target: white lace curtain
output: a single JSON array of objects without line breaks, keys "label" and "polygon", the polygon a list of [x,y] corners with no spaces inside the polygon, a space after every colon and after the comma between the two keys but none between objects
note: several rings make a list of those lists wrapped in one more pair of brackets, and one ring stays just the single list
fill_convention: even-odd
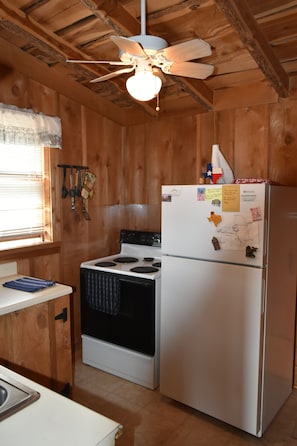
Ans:
[{"label": "white lace curtain", "polygon": [[0,143],[9,144],[14,144],[33,145],[37,144],[53,148],[62,148],[62,141],[61,120],[57,117],[53,117],[40,113],[36,113],[31,110],[25,109],[20,109],[14,106],[9,106],[0,103]]}]

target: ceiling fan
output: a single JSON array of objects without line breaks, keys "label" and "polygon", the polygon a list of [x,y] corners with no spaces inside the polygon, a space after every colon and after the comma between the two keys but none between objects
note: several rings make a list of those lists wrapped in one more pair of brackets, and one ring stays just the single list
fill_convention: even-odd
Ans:
[{"label": "ceiling fan", "polygon": [[136,99],[142,101],[147,101],[152,99],[158,95],[162,85],[162,81],[160,76],[158,76],[159,69],[166,74],[186,77],[198,79],[205,79],[213,73],[214,67],[208,64],[189,62],[192,60],[211,55],[211,48],[208,43],[198,38],[185,42],[171,46],[161,37],[146,34],[145,0],[141,0],[141,34],[129,37],[115,36],[110,37],[113,42],[118,46],[120,61],[96,60],[74,60],[68,59],[67,62],[80,63],[95,63],[99,64],[106,63],[110,65],[116,65],[125,67],[108,74],[101,76],[90,81],[92,83],[105,81],[125,73],[129,73],[135,70],[135,74],[127,79],[126,85],[128,92]]}]

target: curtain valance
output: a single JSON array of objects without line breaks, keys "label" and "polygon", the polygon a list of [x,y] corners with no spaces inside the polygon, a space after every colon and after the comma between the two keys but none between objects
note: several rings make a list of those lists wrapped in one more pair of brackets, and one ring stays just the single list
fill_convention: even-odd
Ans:
[{"label": "curtain valance", "polygon": [[26,145],[41,144],[45,147],[58,148],[62,148],[62,139],[61,120],[57,117],[53,117],[27,109],[20,109],[14,106],[9,106],[0,103],[0,143],[9,144],[22,144]]}]

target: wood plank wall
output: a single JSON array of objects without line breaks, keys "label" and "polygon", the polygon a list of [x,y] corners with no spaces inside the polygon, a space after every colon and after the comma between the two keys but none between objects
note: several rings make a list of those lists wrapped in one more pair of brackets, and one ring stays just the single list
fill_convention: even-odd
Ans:
[{"label": "wood plank wall", "polygon": [[[52,149],[52,160],[55,233],[56,246],[51,252],[37,251],[18,251],[0,254],[0,262],[17,259],[20,272],[61,281],[74,287],[73,300],[74,343],[80,343],[79,281],[79,266],[82,261],[115,253],[119,250],[118,238],[120,228],[160,230],[160,189],[162,184],[189,184],[197,182],[211,157],[211,145],[217,142],[237,177],[268,178],[287,185],[297,186],[297,95],[268,104],[259,97],[259,104],[197,115],[173,117],[124,128],[80,104],[13,70],[0,81],[0,101],[6,103],[61,117],[63,132],[63,150]],[[62,171],[56,166],[60,163],[87,165],[97,176],[94,199],[88,202],[88,211],[91,217],[90,221],[83,219],[78,202],[76,211],[71,211],[70,198],[61,199]]]}]

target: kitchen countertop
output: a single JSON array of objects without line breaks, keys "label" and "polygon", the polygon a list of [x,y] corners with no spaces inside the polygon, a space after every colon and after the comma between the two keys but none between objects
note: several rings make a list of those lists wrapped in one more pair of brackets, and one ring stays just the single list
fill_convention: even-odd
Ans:
[{"label": "kitchen countertop", "polygon": [[27,446],[51,446],[55,445],[64,446],[113,446],[117,434],[121,431],[121,427],[118,423],[103,416],[71,400],[46,388],[4,367],[0,366],[0,374],[13,379],[23,384],[40,393],[40,398],[28,406],[0,422],[0,441],[2,446],[14,446],[18,445]]},{"label": "kitchen countertop", "polygon": [[5,282],[10,281],[21,278],[26,276],[18,274],[13,274],[5,277],[0,277],[0,316],[11,312],[20,310],[27,307],[54,299],[66,295],[71,294],[73,290],[70,286],[65,285],[57,283],[49,288],[44,289],[40,291],[32,292],[26,292],[4,287],[3,284]]}]

